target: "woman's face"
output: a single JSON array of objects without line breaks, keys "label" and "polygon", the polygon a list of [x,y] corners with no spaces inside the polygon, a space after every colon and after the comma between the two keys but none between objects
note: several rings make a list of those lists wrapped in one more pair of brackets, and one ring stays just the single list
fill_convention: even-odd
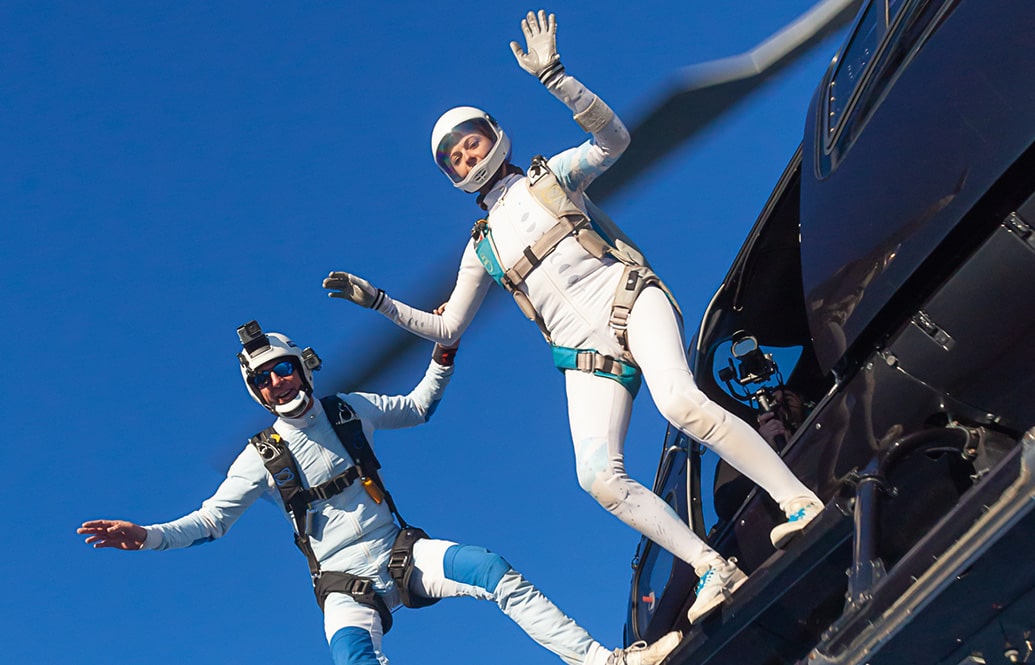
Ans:
[{"label": "woman's face", "polygon": [[479,162],[486,157],[493,145],[493,141],[480,133],[473,132],[464,135],[450,150],[449,159],[451,167],[462,181]]}]

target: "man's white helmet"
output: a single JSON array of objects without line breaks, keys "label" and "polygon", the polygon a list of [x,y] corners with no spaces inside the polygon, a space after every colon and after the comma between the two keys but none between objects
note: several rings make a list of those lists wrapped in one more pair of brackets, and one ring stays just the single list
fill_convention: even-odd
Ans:
[{"label": "man's white helmet", "polygon": [[[238,328],[238,334],[244,349],[238,355],[242,377],[253,399],[270,412],[278,416],[295,417],[305,412],[311,402],[313,391],[313,370],[319,370],[321,363],[319,358],[311,348],[301,349],[285,335],[276,332],[264,333],[257,321],[253,320]],[[302,372],[302,388],[297,397],[287,404],[272,406],[266,403],[252,380],[258,368],[276,358],[290,358],[297,370]]]},{"label": "man's white helmet", "polygon": [[[491,115],[477,108],[464,106],[454,108],[444,113],[435,124],[431,138],[431,150],[436,163],[457,188],[469,193],[474,193],[482,188],[507,160],[510,154],[510,139]],[[450,159],[450,152],[460,139],[472,133],[478,133],[490,140],[493,144],[488,154],[463,179],[454,171]]]}]

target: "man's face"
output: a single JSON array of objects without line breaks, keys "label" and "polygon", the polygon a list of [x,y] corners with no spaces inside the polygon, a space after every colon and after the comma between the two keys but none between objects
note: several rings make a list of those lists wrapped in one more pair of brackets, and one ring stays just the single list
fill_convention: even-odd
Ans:
[{"label": "man's face", "polygon": [[281,357],[267,362],[259,367],[252,379],[265,403],[270,406],[274,406],[286,404],[296,397],[302,388],[302,382],[300,374],[293,359]]}]

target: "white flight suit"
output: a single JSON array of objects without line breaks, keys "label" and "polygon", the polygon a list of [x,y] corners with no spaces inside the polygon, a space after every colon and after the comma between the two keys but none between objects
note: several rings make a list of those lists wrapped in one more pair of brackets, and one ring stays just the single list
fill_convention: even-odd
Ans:
[{"label": "white flight suit", "polygon": [[[412,592],[431,598],[467,596],[494,602],[536,641],[571,665],[604,665],[610,653],[500,557],[482,548],[425,538],[414,545],[414,571],[410,584]],[[399,606],[398,592],[387,570],[389,553],[399,529],[386,503],[373,501],[358,481],[337,495],[312,504],[315,513],[309,539],[322,570],[347,572],[374,580],[374,585],[391,609]],[[283,510],[282,498],[254,446],[248,445],[235,460],[217,491],[198,510],[171,522],[146,526],[147,538],[143,548],[159,550],[193,546],[221,537],[260,495],[268,492]],[[346,471],[353,463],[338,438],[320,402],[315,399],[312,408],[300,418],[278,418],[273,425],[294,457],[306,487],[319,485]],[[325,632],[335,665],[388,665],[382,649],[383,628],[377,611],[342,593],[331,593],[325,602]],[[425,422],[435,409],[454,369],[431,362],[422,382],[407,396],[388,396],[365,393],[340,395],[361,419],[365,437],[372,442],[374,430],[409,427]],[[293,524],[286,508],[283,515]]]},{"label": "white flight suit", "polygon": [[[697,388],[687,364],[680,321],[662,290],[651,285],[639,295],[628,320],[629,349],[660,412],[668,421],[693,438],[702,442],[767,491],[784,508],[797,498],[817,499],[751,427],[710,400]],[[667,504],[624,472],[623,446],[632,406],[631,394],[614,380],[570,369],[565,372],[570,424],[580,485],[612,514],[694,567],[716,559],[718,555],[700,540]],[[623,350],[608,323],[614,296],[624,266],[610,257],[596,259],[569,236],[530,274],[520,288],[526,292],[557,346],[590,349],[618,358]],[[442,316],[422,311],[386,296],[377,309],[404,329],[444,345],[458,340],[474,317],[493,281],[479,260],[472,240],[463,254],[456,283]],[[526,176],[511,174],[500,179],[482,199],[501,269],[508,270],[522,255],[522,251],[556,223],[556,218],[532,197]],[[619,157],[629,143],[629,133],[616,115],[583,144],[549,158],[549,166],[575,203],[585,210],[584,189]],[[549,90],[577,115],[588,108],[596,96],[567,73]]]}]

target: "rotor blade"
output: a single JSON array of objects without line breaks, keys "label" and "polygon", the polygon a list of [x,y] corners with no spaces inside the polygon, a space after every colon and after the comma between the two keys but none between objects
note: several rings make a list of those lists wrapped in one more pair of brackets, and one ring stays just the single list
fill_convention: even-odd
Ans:
[{"label": "rotor blade", "polygon": [[783,71],[827,37],[852,20],[861,4],[861,0],[825,0],[753,49],[745,53],[684,68],[666,95],[631,129],[631,144],[616,163],[589,186],[589,193],[596,201],[602,201],[643,175],[647,169],[717,120],[774,76]]},{"label": "rotor blade", "polygon": [[[774,35],[747,53],[685,68],[680,75],[675,90],[655,106],[632,130],[632,143],[620,159],[594,182],[589,191],[595,201],[600,203],[642,175],[650,165],[704,129],[728,110],[854,17],[862,0],[824,0]],[[347,372],[329,377],[327,384],[340,392],[372,388],[375,379],[400,364],[410,362],[412,353],[429,348],[428,342],[399,329],[379,337],[376,352]],[[423,301],[416,298],[413,302],[438,302],[433,299],[446,297],[452,287],[452,281],[436,286]],[[488,297],[482,309],[497,307],[505,298]]]},{"label": "rotor blade", "polygon": [[[668,92],[644,117],[631,127],[632,143],[620,159],[588,188],[594,201],[601,203],[642,176],[656,162],[702,131],[771,78],[786,68],[832,33],[851,21],[863,0],[824,0],[748,53],[683,68]],[[399,365],[411,362],[416,353],[430,353],[430,342],[395,327],[362,348],[377,349],[351,367],[343,367],[320,383],[336,392],[377,389],[377,383]],[[437,304],[447,297],[453,285],[451,281],[437,284],[410,302]],[[481,307],[494,309],[508,299],[499,296],[493,288]],[[221,459],[230,453],[223,450],[218,459],[213,456],[213,468],[225,469],[233,458]]]}]

